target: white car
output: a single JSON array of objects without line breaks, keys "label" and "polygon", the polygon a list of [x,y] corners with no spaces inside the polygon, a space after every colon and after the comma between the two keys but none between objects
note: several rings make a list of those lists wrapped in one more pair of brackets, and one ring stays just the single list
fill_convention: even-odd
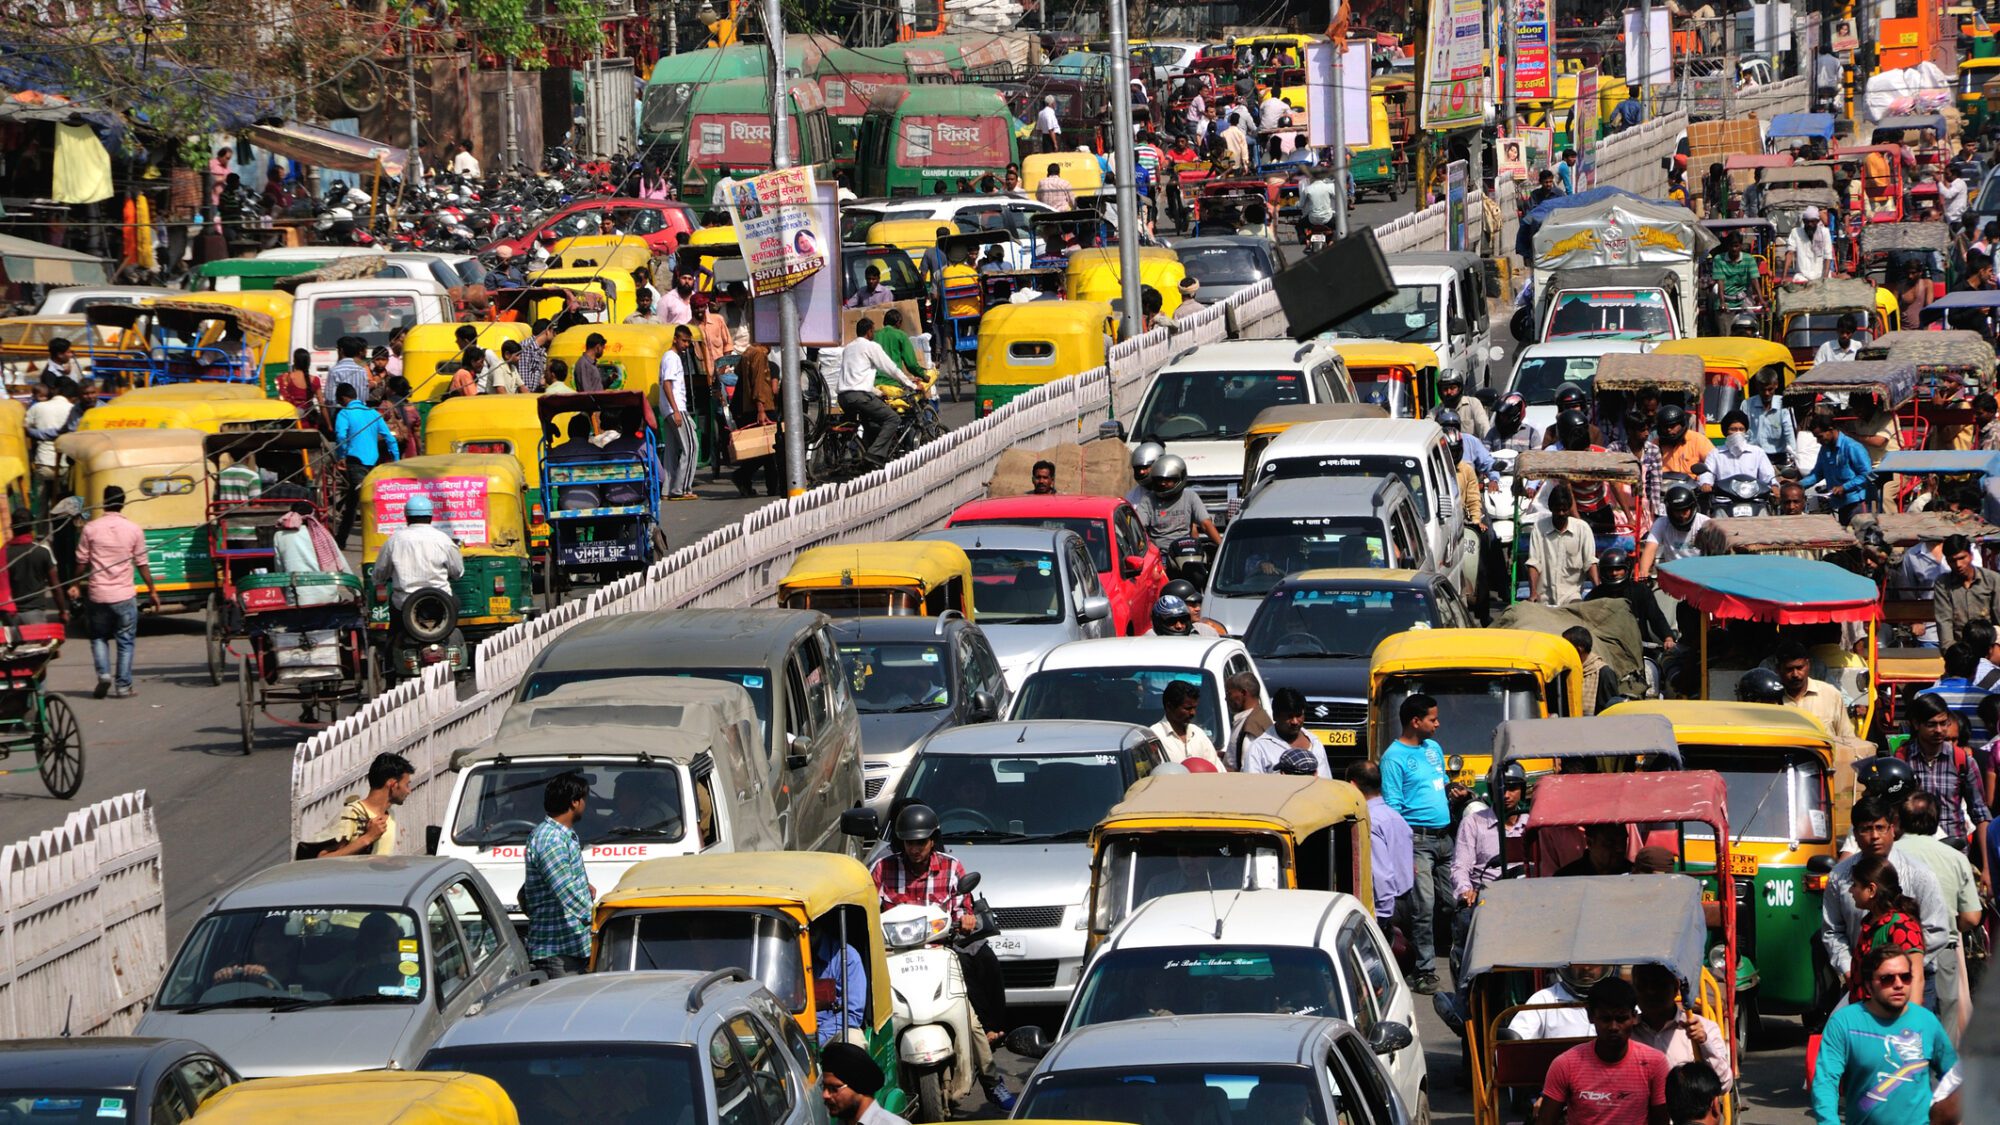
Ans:
[{"label": "white car", "polygon": [[79,285],[51,288],[35,316],[48,316],[81,314],[86,303],[139,304],[152,299],[190,296],[185,290],[154,286],[120,285],[86,286]]},{"label": "white car", "polygon": [[1544,435],[1556,422],[1554,395],[1564,383],[1575,382],[1590,390],[1598,363],[1604,355],[1615,353],[1640,354],[1651,350],[1653,343],[1633,340],[1577,339],[1530,344],[1522,347],[1500,396],[1513,392],[1521,392],[1527,404],[1526,423]]},{"label": "white car", "polygon": [[[1347,1021],[1371,1044],[1413,1120],[1427,1121],[1427,1067],[1416,1021],[1413,994],[1398,973],[1389,942],[1376,925],[1370,905],[1340,892],[1282,889],[1230,893],[1219,910],[1217,897],[1206,891],[1165,894],[1142,903],[1094,952],[1060,1028],[1059,1041],[1079,1028],[1149,1015],[1192,1016],[1237,1013],[1330,1016]],[[1410,1034],[1407,1042],[1388,1025],[1400,1025]]]},{"label": "white car", "polygon": [[1142,396],[1127,443],[1157,442],[1187,463],[1189,483],[1218,524],[1227,521],[1239,501],[1244,468],[1244,436],[1259,413],[1272,406],[1355,402],[1354,389],[1345,362],[1331,346],[1315,343],[1301,344],[1286,340],[1233,340],[1198,346],[1176,357],[1151,378]]},{"label": "white car", "polygon": [[1250,655],[1240,639],[1200,635],[1184,637],[1150,635],[1073,641],[1058,645],[1029,666],[1025,679],[1011,701],[1008,720],[1046,719],[1107,720],[1150,727],[1164,720],[1161,696],[1168,684],[1179,679],[1194,683],[1201,692],[1194,722],[1220,750],[1241,716],[1230,713],[1222,689],[1229,676],[1247,672],[1258,679],[1260,700],[1265,694]]},{"label": "white car", "polygon": [[868,228],[876,222],[895,220],[934,220],[945,226],[954,226],[962,233],[995,229],[1007,229],[1013,240],[1002,245],[1008,269],[1026,269],[1031,263],[1033,251],[1030,235],[1030,215],[1054,212],[1052,207],[1027,197],[1000,195],[955,195],[863,200],[842,207],[843,242],[864,242]]}]

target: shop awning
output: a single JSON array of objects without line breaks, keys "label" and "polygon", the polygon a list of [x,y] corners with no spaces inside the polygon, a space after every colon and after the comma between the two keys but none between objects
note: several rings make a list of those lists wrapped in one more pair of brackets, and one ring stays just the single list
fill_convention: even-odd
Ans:
[{"label": "shop awning", "polygon": [[19,283],[61,286],[108,283],[104,260],[87,254],[12,236],[0,235],[0,261],[8,281]]},{"label": "shop awning", "polygon": [[384,175],[400,176],[407,161],[407,150],[387,144],[289,120],[281,125],[253,125],[240,134],[255,146],[314,167],[364,174],[374,172],[379,164]]}]

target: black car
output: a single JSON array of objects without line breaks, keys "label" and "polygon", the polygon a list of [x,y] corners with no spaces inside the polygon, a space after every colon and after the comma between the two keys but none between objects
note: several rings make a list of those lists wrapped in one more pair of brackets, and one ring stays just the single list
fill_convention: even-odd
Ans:
[{"label": "black car", "polygon": [[189,1119],[205,1099],[242,1079],[207,1047],[183,1038],[92,1038],[19,1039],[0,1043],[0,1116],[9,1121],[49,1122],[55,1125],[94,1125],[104,1121],[174,1123]]},{"label": "black car", "polygon": [[980,629],[962,616],[952,614],[942,617],[882,617],[837,619],[831,626],[860,715],[865,801],[883,811],[917,745],[935,731],[967,723],[993,721],[1006,710],[1010,694],[993,649]]},{"label": "black car", "polygon": [[1289,574],[1264,596],[1243,636],[1268,692],[1288,687],[1300,691],[1307,700],[1305,727],[1323,744],[1336,771],[1345,761],[1366,758],[1370,658],[1377,644],[1389,636],[1415,629],[1477,627],[1463,601],[1455,577],[1429,570],[1319,569]]}]

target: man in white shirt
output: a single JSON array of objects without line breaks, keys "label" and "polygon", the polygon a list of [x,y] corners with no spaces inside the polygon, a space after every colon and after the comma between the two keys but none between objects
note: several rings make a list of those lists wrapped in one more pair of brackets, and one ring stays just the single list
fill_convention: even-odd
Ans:
[{"label": "man in white shirt", "polygon": [[1061,126],[1055,107],[1056,102],[1054,95],[1044,95],[1042,108],[1038,111],[1034,131],[1042,146],[1042,151],[1051,153],[1061,151]]},{"label": "man in white shirt", "polygon": [[1822,343],[1815,354],[1815,364],[1850,361],[1857,359],[1862,346],[1856,335],[1859,321],[1851,314],[1842,314],[1836,325],[1836,338]]},{"label": "man in white shirt", "polygon": [[1294,688],[1280,688],[1272,694],[1272,723],[1263,733],[1245,743],[1242,754],[1242,771],[1249,773],[1279,773],[1279,763],[1288,751],[1304,749],[1313,754],[1315,776],[1331,779],[1331,773],[1324,754],[1302,728],[1306,703],[1303,694]]},{"label": "man in white shirt", "polygon": [[[1508,1028],[1523,1039],[1579,1038],[1592,1036],[1594,1031],[1583,1004],[1594,984],[1609,974],[1608,966],[1573,964],[1561,970],[1555,983],[1532,994],[1524,1004],[1525,1010],[1519,1012],[1509,1021]],[[1572,1004],[1577,1007],[1545,1008],[1539,1005]]]},{"label": "man in white shirt", "polygon": [[1827,277],[1833,254],[1833,248],[1830,235],[1823,225],[1821,213],[1816,206],[1808,206],[1802,212],[1799,224],[1786,238],[1788,273],[1794,282],[1816,281]]},{"label": "man in white shirt", "polygon": [[1259,124],[1262,129],[1271,130],[1279,128],[1281,123],[1290,113],[1290,108],[1277,94],[1276,89],[1267,89],[1264,100],[1260,104],[1258,110]]},{"label": "man in white shirt", "polygon": [[481,164],[473,155],[468,142],[461,141],[457,147],[457,152],[452,161],[452,171],[458,175],[472,179],[478,179],[482,174]]},{"label": "man in white shirt", "polygon": [[1969,206],[1968,194],[1969,190],[1968,182],[1958,176],[1953,165],[1947,163],[1940,168],[1939,195],[1943,216],[1948,224],[1957,227]]},{"label": "man in white shirt", "polygon": [[55,440],[66,428],[74,410],[73,402],[57,390],[36,384],[35,393],[46,393],[46,397],[38,399],[26,409],[24,421],[25,429],[34,440],[33,473],[38,491],[48,495],[53,491],[61,475]]},{"label": "man in white shirt", "polygon": [[1706,461],[1699,482],[1704,491],[1712,490],[1715,483],[1735,477],[1752,477],[1767,491],[1775,487],[1776,473],[1768,455],[1749,439],[1747,414],[1741,410],[1733,410],[1724,415],[1721,425],[1725,435],[1724,443],[1713,451]]},{"label": "man in white shirt", "polygon": [[1222,769],[1221,758],[1206,732],[1194,722],[1200,699],[1200,688],[1189,681],[1175,680],[1167,685],[1162,696],[1164,718],[1150,728],[1160,739],[1168,761],[1179,762],[1192,758],[1201,758]]},{"label": "man in white shirt", "polygon": [[867,448],[867,457],[873,464],[880,465],[887,462],[901,428],[900,419],[875,388],[878,375],[891,378],[914,390],[916,386],[873,338],[876,325],[872,319],[864,317],[856,324],[856,337],[842,349],[835,389],[842,412],[854,415],[872,432]]},{"label": "man in white shirt", "polygon": [[434,503],[429,495],[420,493],[408,497],[404,510],[406,525],[391,535],[378,550],[373,576],[377,586],[388,586],[392,608],[400,610],[410,595],[428,588],[449,589],[452,581],[463,575],[463,561],[459,547],[449,535],[433,525]]},{"label": "man in white shirt", "polygon": [[1665,489],[1664,504],[1667,512],[1653,522],[1644,545],[1636,573],[1642,576],[1652,576],[1659,564],[1700,554],[1692,545],[1693,538],[1708,521],[1708,517],[1698,511],[1695,490],[1684,484],[1676,483]]}]

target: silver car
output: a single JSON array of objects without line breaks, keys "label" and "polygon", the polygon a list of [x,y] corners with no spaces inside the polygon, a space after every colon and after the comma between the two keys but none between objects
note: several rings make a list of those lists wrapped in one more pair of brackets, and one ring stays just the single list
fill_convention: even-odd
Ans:
[{"label": "silver car", "polygon": [[997,657],[1009,688],[1017,690],[1031,662],[1065,641],[1112,636],[1111,605],[1086,546],[1074,531],[1007,525],[977,525],[926,532],[911,538],[959,545],[970,559],[974,576],[973,615]]},{"label": "silver car", "polygon": [[[1083,923],[1089,890],[1092,828],[1132,785],[1165,759],[1159,738],[1146,728],[1119,722],[1065,721],[1000,722],[953,728],[933,734],[921,745],[897,791],[897,800],[928,804],[939,814],[941,846],[982,879],[980,891],[994,911],[1002,933],[988,942],[999,959],[1008,1004],[1065,1005],[1081,973],[1087,933]],[[887,827],[871,810],[850,810],[843,822],[860,832]],[[870,860],[888,852],[884,842]]]},{"label": "silver car", "polygon": [[[1172,1121],[1179,1125],[1227,1125],[1231,1122],[1338,1122],[1347,1125],[1407,1125],[1412,1119],[1364,1037],[1347,1021],[1322,1017],[1198,1014],[1120,1021],[1081,1028],[1061,1037],[1032,1074],[1014,1115],[1018,1118]],[[1410,1046],[1410,1033],[1403,1029],[1399,1048]]]},{"label": "silver car", "polygon": [[492,1079],[505,1089],[523,1122],[587,1121],[736,1122],[794,1125],[826,1121],[813,1053],[798,1025],[765,988],[735,968],[706,973],[639,971],[564,977],[534,988],[517,990],[454,1025],[420,1063],[423,1070],[472,1072]]},{"label": "silver car", "polygon": [[353,857],[288,863],[265,869],[218,896],[185,940],[135,1035],[185,1038],[205,1044],[246,1079],[413,1066],[450,1024],[500,991],[531,979],[525,950],[490,885],[464,860],[427,857]]}]

